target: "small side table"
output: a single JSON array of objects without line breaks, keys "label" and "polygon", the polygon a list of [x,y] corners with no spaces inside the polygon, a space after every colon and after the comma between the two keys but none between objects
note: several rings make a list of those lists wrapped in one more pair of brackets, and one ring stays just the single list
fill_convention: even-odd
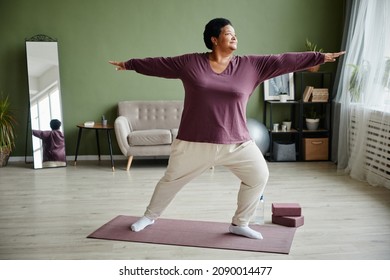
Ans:
[{"label": "small side table", "polygon": [[115,128],[111,125],[107,124],[108,125],[103,125],[100,123],[95,123],[94,126],[86,126],[83,124],[76,125],[79,128],[77,144],[76,149],[74,165],[76,165],[77,161],[78,152],[82,133],[83,129],[95,130],[97,143],[98,152],[99,160],[99,162],[101,158],[100,155],[100,151],[99,136],[98,134],[99,130],[106,131],[109,146],[111,161],[112,171],[114,172],[115,171],[113,158],[112,153],[112,143],[110,133]]}]

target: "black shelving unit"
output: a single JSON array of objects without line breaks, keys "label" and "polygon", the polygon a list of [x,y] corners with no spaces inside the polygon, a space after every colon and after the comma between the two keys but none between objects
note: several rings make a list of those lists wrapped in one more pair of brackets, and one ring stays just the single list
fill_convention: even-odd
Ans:
[{"label": "black shelving unit", "polygon": [[[328,161],[331,157],[332,128],[332,123],[331,119],[332,113],[332,88],[333,84],[332,81],[332,72],[308,72],[295,72],[295,90],[301,94],[299,102],[300,104],[300,110],[299,117],[301,130],[300,133],[300,139],[299,143],[301,152],[303,150],[303,143],[305,138],[328,138]],[[316,88],[327,88],[329,93],[328,101],[324,102],[303,102],[303,97],[302,95],[306,86],[312,86]],[[319,126],[317,130],[309,130],[306,128],[305,117],[305,111],[310,109],[308,108],[313,108],[322,115]],[[304,160],[304,154],[300,152],[299,160]]]},{"label": "black shelving unit", "polygon": [[[273,147],[274,141],[288,142],[295,143],[296,149],[296,157],[299,157],[300,151],[301,148],[299,144],[300,122],[296,117],[300,110],[300,101],[289,101],[285,102],[275,101],[264,101],[264,113],[263,117],[264,123],[268,129],[270,138],[270,145],[269,152],[265,155],[270,161],[274,160]],[[274,110],[290,110],[291,129],[286,131],[282,131],[279,122],[279,128],[276,132],[273,128],[274,121],[273,116]]]},{"label": "black shelving unit", "polygon": [[[332,125],[331,121],[332,109],[332,101],[331,97],[332,89],[332,72],[294,72],[295,89],[297,100],[284,102],[276,101],[265,101],[264,106],[263,119],[265,126],[269,129],[270,143],[270,149],[266,156],[270,162],[275,159],[273,148],[275,141],[295,143],[296,157],[297,161],[304,161],[303,141],[307,138],[328,138],[328,159],[330,159],[331,151]],[[316,88],[327,88],[329,92],[329,97],[327,102],[303,102],[302,96],[306,86],[312,86]],[[281,110],[290,110],[292,123],[290,131],[273,130],[274,115],[275,111]],[[311,107],[315,108],[323,117],[321,118],[318,130],[307,130],[304,115],[306,109]]]}]

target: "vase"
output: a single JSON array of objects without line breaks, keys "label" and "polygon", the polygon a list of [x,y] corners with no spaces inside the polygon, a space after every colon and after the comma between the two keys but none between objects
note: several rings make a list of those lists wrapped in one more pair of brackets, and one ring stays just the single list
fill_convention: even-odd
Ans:
[{"label": "vase", "polygon": [[306,118],[306,125],[308,130],[317,130],[319,125],[319,119],[310,119]]},{"label": "vase", "polygon": [[10,151],[8,149],[2,148],[4,149],[0,150],[0,167],[5,167],[8,163],[8,162],[10,155]]},{"label": "vase", "polygon": [[285,94],[280,94],[282,95],[279,95],[280,102],[287,102],[287,97],[289,97]]},{"label": "vase", "polygon": [[287,131],[290,131],[291,130],[291,126],[292,122],[290,121],[283,121],[282,124],[286,126]]}]

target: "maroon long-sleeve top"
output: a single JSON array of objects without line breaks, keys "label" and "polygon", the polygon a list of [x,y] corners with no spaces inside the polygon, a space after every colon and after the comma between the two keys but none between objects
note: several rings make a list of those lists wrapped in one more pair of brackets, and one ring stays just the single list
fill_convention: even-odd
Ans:
[{"label": "maroon long-sleeve top", "polygon": [[32,132],[34,136],[38,137],[42,140],[43,150],[43,162],[52,161],[57,161],[66,162],[65,145],[64,137],[61,131],[57,130],[45,131],[37,130],[33,130]]},{"label": "maroon long-sleeve top", "polygon": [[313,52],[302,52],[300,53],[288,53],[277,55],[260,55],[234,56],[225,70],[221,73],[216,73],[212,70],[207,53],[195,53],[172,57],[162,57],[138,59],[131,59],[125,62],[126,70],[134,70],[141,74],[171,79],[180,79],[184,85],[185,95],[183,112],[177,138],[186,141],[225,144],[241,143],[251,139],[246,124],[246,109],[247,103],[255,88],[265,80],[284,74],[301,70],[324,63],[324,54]]}]

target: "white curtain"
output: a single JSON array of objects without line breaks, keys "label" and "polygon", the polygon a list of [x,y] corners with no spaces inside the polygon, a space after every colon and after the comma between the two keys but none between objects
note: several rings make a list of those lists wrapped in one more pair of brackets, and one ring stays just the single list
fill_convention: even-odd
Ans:
[{"label": "white curtain", "polygon": [[390,56],[390,0],[352,0],[349,24],[346,35],[344,34],[346,54],[342,62],[335,101],[338,116],[336,125],[337,131],[337,163],[339,168],[343,169],[356,179],[365,181],[372,185],[390,187]]}]

